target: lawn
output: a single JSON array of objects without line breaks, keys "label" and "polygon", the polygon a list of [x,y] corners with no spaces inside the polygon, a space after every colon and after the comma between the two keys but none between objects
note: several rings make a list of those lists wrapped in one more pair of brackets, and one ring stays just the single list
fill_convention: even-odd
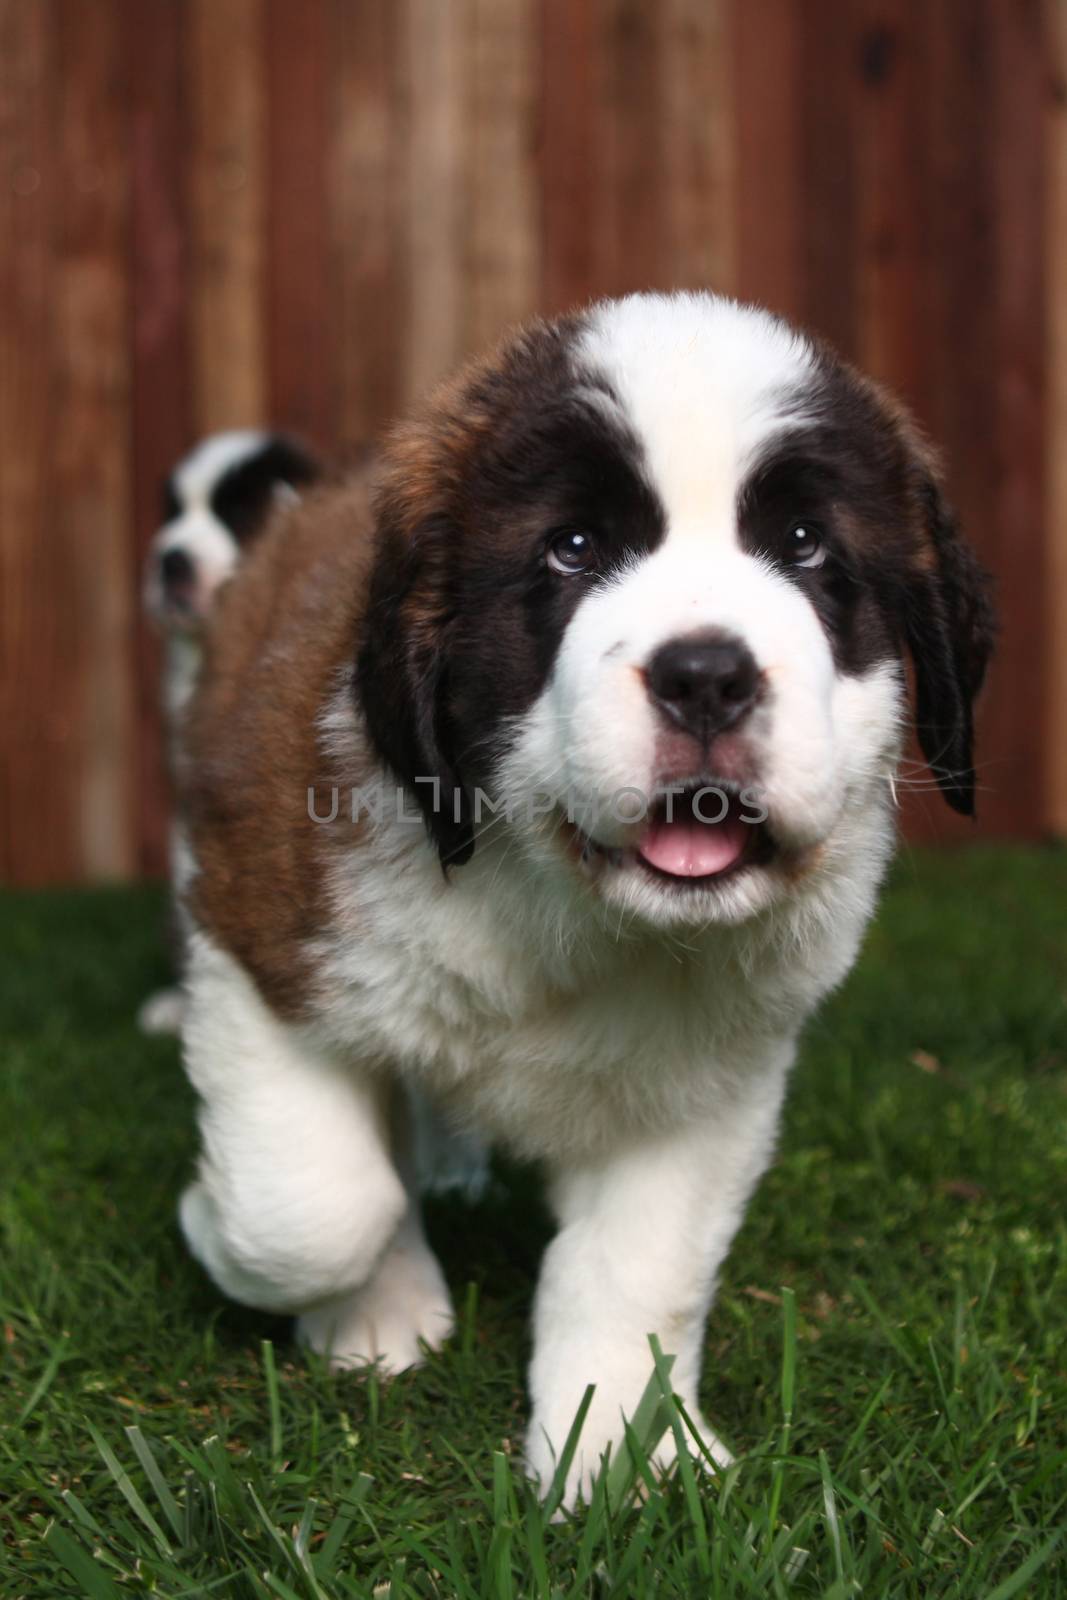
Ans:
[{"label": "lawn", "polygon": [[[6,896],[0,907],[0,1352],[0,1596],[137,1595],[236,1597],[686,1595],[1053,1597],[1067,1592],[1067,1395],[1067,852],[984,849],[954,856],[904,855],[858,971],[809,1031],[787,1108],[781,1147],[731,1255],[708,1331],[704,1405],[740,1458],[723,1478],[689,1475],[640,1495],[640,1443],[587,1513],[548,1521],[520,1475],[527,1311],[547,1226],[534,1173],[504,1167],[483,1203],[436,1202],[429,1223],[461,1310],[457,1337],[422,1370],[387,1383],[371,1375],[332,1376],[293,1349],[286,1324],[224,1304],[181,1248],[173,1207],[194,1152],[193,1107],[172,1042],[142,1039],[132,1023],[136,1004],[164,974],[161,894],[150,889]],[[658,1425],[685,1427],[668,1401],[659,1402]]]}]

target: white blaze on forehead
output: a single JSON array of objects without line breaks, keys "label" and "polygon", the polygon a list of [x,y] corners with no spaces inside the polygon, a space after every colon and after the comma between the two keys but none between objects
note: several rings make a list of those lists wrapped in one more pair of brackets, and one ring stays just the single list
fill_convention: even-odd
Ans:
[{"label": "white blaze on forehead", "polygon": [[214,434],[204,440],[178,465],[173,474],[173,482],[178,498],[184,508],[207,503],[221,477],[232,468],[257,454],[267,443],[270,436],[263,430],[243,429]]},{"label": "white blaze on forehead", "polygon": [[236,563],[238,546],[228,527],[207,508],[196,506],[166,523],[156,537],[157,554],[161,556],[174,549],[182,549],[201,569],[202,575],[217,580],[227,575]]},{"label": "white blaze on forehead", "polygon": [[640,439],[652,484],[663,503],[671,535],[690,530],[706,538],[733,538],[738,486],[765,438],[785,425],[796,426],[807,420],[798,392],[811,376],[815,357],[810,343],[772,315],[710,294],[689,293],[672,295],[635,295],[595,306],[576,352],[578,359],[605,376],[616,393],[625,418]]}]

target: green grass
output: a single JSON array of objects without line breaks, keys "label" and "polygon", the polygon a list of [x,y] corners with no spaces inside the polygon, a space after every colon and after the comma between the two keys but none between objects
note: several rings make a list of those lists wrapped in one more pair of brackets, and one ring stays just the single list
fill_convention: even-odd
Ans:
[{"label": "green grass", "polygon": [[[334,1377],[293,1350],[285,1324],[225,1305],[182,1251],[173,1204],[193,1156],[193,1105],[172,1044],[140,1038],[132,1023],[136,1004],[163,975],[160,895],[150,890],[8,896],[0,908],[0,1360],[1,1596],[209,1595],[227,1597],[687,1595],[1042,1597],[1067,1594],[1067,1414],[1067,1019],[1067,853],[1007,850],[903,858],[857,973],[810,1030],[785,1116],[782,1145],[730,1257],[708,1332],[704,1405],[742,1459],[723,1479],[686,1475],[640,1499],[623,1461],[588,1514],[549,1523],[519,1473],[529,1299],[547,1226],[534,1173],[507,1169],[479,1207],[437,1203],[429,1221],[461,1311],[456,1338],[422,1370],[387,1383],[372,1375]],[[639,1426],[685,1426],[655,1383]]]}]

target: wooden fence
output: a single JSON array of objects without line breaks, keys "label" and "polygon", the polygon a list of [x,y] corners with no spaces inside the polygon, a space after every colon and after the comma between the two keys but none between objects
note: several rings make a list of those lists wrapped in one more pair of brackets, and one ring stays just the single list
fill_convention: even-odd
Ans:
[{"label": "wooden fence", "polygon": [[[0,875],[20,884],[132,875],[161,867],[165,806],[158,754],[154,644],[139,615],[138,573],[166,467],[202,431],[271,420],[329,450],[357,446],[466,352],[525,314],[637,287],[706,285],[760,300],[816,328],[904,394],[948,453],[955,498],[999,584],[1005,634],[982,716],[983,832],[1032,837],[1067,823],[1067,0],[206,0],[0,0]],[[947,838],[960,833],[930,800],[913,828]]]}]

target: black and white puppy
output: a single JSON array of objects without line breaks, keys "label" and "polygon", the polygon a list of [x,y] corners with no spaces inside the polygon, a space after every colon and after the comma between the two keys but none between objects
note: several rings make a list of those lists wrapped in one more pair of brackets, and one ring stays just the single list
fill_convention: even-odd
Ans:
[{"label": "black and white puppy", "polygon": [[444,386],[387,446],[373,502],[352,482],[316,492],[261,541],[226,594],[188,726],[189,952],[185,1065],[201,1099],[202,1158],[180,1210],[190,1247],[225,1292],[250,1306],[298,1314],[300,1337],[338,1362],[408,1366],[452,1328],[450,1296],[422,1230],[397,1088],[415,1085],[456,1121],[544,1164],[560,1229],[546,1254],[535,1304],[528,1466],[546,1482],[588,1382],[597,1387],[567,1491],[573,1497],[620,1434],[650,1375],[649,1333],[675,1354],[674,1385],[697,1417],[705,1321],[722,1261],[770,1152],[801,1026],[854,962],[894,845],[894,777],[908,721],[907,658],[914,669],[918,738],[950,806],[973,810],[972,708],[992,642],[985,578],[958,534],[933,455],[900,407],[830,352],[768,314],[705,294],[635,296],[526,329]]},{"label": "black and white puppy", "polygon": [[[259,430],[234,430],[207,436],[176,466],[163,487],[163,523],[149,546],[142,592],[146,611],[164,634],[162,690],[168,763],[175,778],[182,759],[182,717],[201,665],[204,635],[220,587],[231,575],[249,544],[263,529],[271,513],[319,475],[318,465],[300,445],[277,433]],[[153,994],[139,1010],[139,1024],[148,1033],[178,1032],[182,1010],[181,990],[172,987]],[[181,823],[176,817],[171,828],[170,857],[179,943],[187,930],[181,908],[181,890],[187,877],[188,863]]]}]

